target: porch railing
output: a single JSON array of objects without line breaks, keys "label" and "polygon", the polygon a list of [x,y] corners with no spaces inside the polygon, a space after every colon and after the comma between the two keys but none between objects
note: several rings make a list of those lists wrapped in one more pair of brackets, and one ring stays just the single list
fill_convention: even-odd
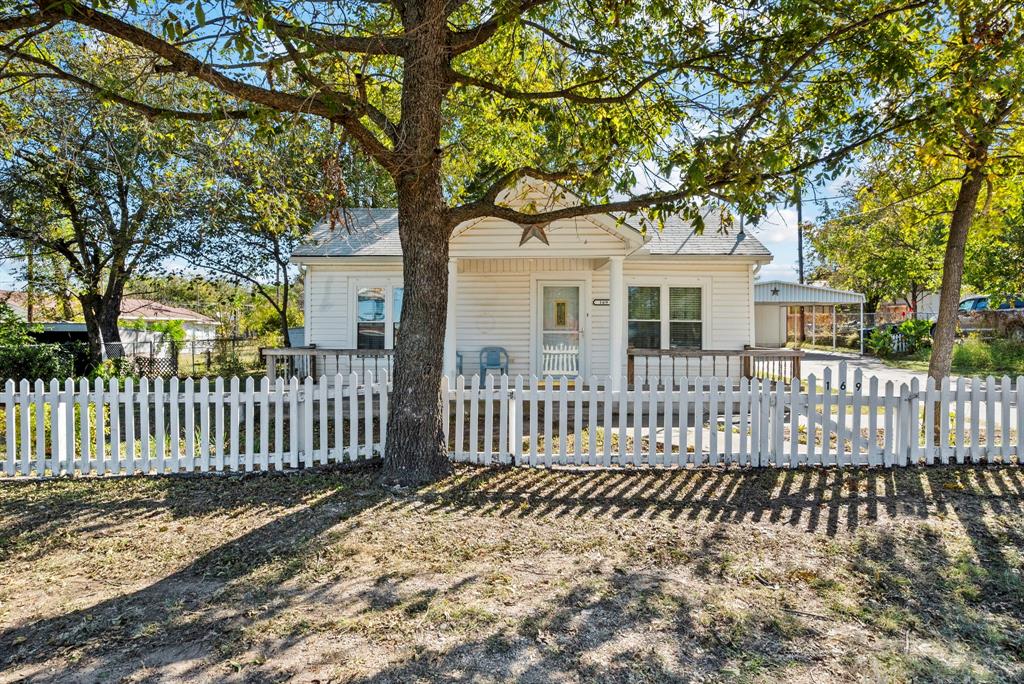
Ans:
[{"label": "porch railing", "polygon": [[804,354],[802,350],[788,349],[696,350],[654,350],[630,348],[627,352],[627,380],[630,386],[673,386],[682,378],[708,377],[731,378],[756,378],[788,382],[800,379],[800,363]]},{"label": "porch railing", "polygon": [[346,349],[318,347],[314,345],[305,347],[277,348],[265,348],[260,350],[266,365],[266,375],[271,378],[282,377],[315,377],[338,374],[347,375],[355,372],[360,378],[379,377],[382,371],[392,372],[392,364],[393,350]]}]

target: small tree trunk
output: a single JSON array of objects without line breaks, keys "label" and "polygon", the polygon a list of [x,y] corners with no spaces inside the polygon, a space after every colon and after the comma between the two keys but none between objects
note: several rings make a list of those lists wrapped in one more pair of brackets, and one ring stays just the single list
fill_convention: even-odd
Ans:
[{"label": "small tree trunk", "polygon": [[937,384],[950,373],[964,265],[965,246],[980,192],[984,182],[987,147],[979,143],[973,146],[968,157],[967,164],[951,219],[944,260],[938,315],[933,340],[933,349],[929,365],[928,375],[933,378]]},{"label": "small tree trunk", "polygon": [[283,296],[279,311],[280,328],[282,336],[283,347],[290,348],[292,345],[290,337],[288,316],[289,308],[289,288],[286,280],[283,285],[282,292]]},{"label": "small tree trunk", "polygon": [[449,229],[442,211],[421,208],[419,199],[413,192],[399,192],[399,221],[403,253],[404,291],[401,332],[395,346],[393,394],[390,403],[383,477],[384,481],[407,485],[415,485],[437,480],[450,472],[451,467],[444,435],[440,397],[446,317],[448,277],[448,247]]}]

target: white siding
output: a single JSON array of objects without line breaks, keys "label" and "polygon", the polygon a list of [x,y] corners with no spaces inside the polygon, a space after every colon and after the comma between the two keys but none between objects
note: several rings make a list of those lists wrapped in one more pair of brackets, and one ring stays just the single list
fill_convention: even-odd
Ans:
[{"label": "white siding", "polygon": [[756,328],[756,344],[760,347],[784,347],[786,342],[786,307],[769,304],[755,304]]},{"label": "white siding", "polygon": [[371,284],[376,277],[382,280],[401,277],[401,264],[397,262],[372,265],[362,264],[346,264],[340,258],[338,264],[320,264],[310,265],[306,276],[305,291],[307,315],[305,321],[306,343],[322,347],[345,348],[354,347],[351,307],[351,290],[352,282]]},{"label": "white siding", "polygon": [[582,218],[554,222],[544,230],[550,244],[546,245],[535,237],[520,246],[523,228],[513,223],[492,218],[485,218],[471,225],[455,235],[451,243],[451,255],[457,257],[486,257],[497,254],[514,253],[516,258],[529,257],[545,258],[558,257],[605,257],[610,254],[625,254],[631,249],[626,240],[625,228],[622,232],[609,232],[590,219]]},{"label": "white siding", "polygon": [[[609,307],[592,305],[594,299],[609,299],[607,259],[601,258],[460,258],[457,299],[457,350],[462,354],[465,373],[473,373],[478,367],[480,349],[485,346],[503,346],[509,353],[512,374],[536,372],[531,362],[536,331],[536,284],[539,279],[584,281],[583,301],[586,356],[584,373],[599,375],[608,373]],[[748,261],[728,258],[682,259],[646,257],[625,260],[625,284],[699,284],[705,288],[705,346],[710,349],[740,349],[753,342],[754,315],[751,266]],[[338,259],[338,263],[310,265],[307,277],[308,317],[306,323],[307,341],[323,347],[352,348],[351,282],[371,279],[375,273],[380,279],[401,277],[399,263],[381,264],[371,267]]]}]

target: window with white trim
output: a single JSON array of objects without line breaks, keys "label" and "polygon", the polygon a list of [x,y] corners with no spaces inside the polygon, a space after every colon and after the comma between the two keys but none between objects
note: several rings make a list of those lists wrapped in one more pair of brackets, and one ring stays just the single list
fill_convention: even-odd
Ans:
[{"label": "window with white trim", "polygon": [[628,347],[638,349],[701,349],[703,340],[702,291],[701,287],[654,286],[639,285],[627,287],[627,325]]},{"label": "window with white trim", "polygon": [[355,290],[355,326],[354,335],[356,348],[369,350],[392,349],[400,328],[401,311],[404,291],[402,285],[394,285],[386,282],[378,284],[359,284]]}]

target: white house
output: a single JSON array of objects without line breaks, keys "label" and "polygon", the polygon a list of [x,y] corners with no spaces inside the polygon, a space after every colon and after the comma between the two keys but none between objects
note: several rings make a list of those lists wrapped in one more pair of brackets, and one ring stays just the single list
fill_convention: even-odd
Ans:
[{"label": "white house", "polygon": [[[623,376],[628,348],[664,350],[741,350],[755,343],[754,276],[760,266],[771,261],[771,254],[756,238],[735,230],[721,233],[719,214],[709,211],[700,235],[685,220],[669,220],[662,231],[645,234],[629,223],[621,224],[610,214],[552,222],[540,235],[503,220],[484,218],[458,226],[451,237],[445,370],[452,375],[460,365],[467,376],[479,370],[481,349],[497,346],[507,351],[510,374]],[[401,327],[402,259],[396,209],[357,209],[348,211],[343,226],[320,225],[306,245],[295,250],[291,260],[305,268],[305,343],[320,348],[374,350],[391,348]],[[527,183],[506,198],[507,205],[557,205],[545,183]]]}]

